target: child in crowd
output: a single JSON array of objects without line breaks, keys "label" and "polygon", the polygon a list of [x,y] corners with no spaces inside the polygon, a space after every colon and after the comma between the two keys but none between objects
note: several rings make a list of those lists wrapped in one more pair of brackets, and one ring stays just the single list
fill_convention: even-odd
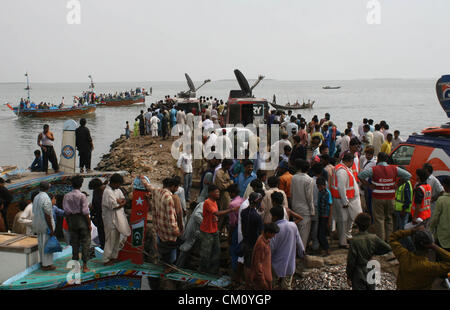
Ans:
[{"label": "child in crowd", "polygon": [[391,247],[383,240],[374,234],[369,234],[367,231],[371,223],[371,216],[366,213],[361,213],[356,217],[355,222],[358,228],[359,232],[353,236],[348,253],[346,270],[348,283],[352,288],[354,290],[375,290],[375,283],[368,283],[367,280],[368,269],[367,265],[374,255],[383,255],[388,253],[391,251]]},{"label": "child in crowd", "polygon": [[264,228],[263,233],[259,236],[253,249],[252,255],[251,266],[250,280],[254,289],[261,290],[272,290],[272,278],[271,255],[270,239],[272,239],[279,231],[279,227],[274,223],[268,223],[264,224]]},{"label": "child in crowd", "polygon": [[318,191],[318,202],[317,206],[318,216],[318,235],[319,243],[325,252],[325,256],[328,256],[330,254],[329,249],[329,244],[327,238],[328,233],[331,226],[331,221],[332,217],[330,215],[332,211],[332,197],[330,192],[327,188],[327,183],[324,177],[319,177],[316,179],[316,183]]}]

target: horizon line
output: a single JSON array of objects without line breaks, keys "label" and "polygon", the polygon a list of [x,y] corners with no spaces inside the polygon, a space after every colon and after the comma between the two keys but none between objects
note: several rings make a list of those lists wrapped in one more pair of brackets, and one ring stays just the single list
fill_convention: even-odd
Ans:
[{"label": "horizon line", "polygon": [[[351,81],[374,80],[432,80],[441,78],[439,77],[413,77],[409,78],[401,77],[384,77],[382,78],[360,78],[338,79],[299,79],[286,79],[266,78],[265,80],[269,81],[292,82],[299,82],[322,81]],[[150,80],[146,81],[143,80],[139,81],[96,81],[95,84],[102,83],[154,83],[152,82],[161,83],[168,83],[186,82],[186,80]],[[29,84],[62,84],[89,83],[89,81],[69,81],[65,82],[49,81],[35,81]],[[210,80],[212,82],[236,81],[236,78],[225,78],[224,79]],[[26,83],[26,81],[20,81],[10,82],[0,81],[0,84],[19,84]],[[248,81],[252,81],[257,79],[247,79]],[[201,80],[194,82],[202,82]]]}]

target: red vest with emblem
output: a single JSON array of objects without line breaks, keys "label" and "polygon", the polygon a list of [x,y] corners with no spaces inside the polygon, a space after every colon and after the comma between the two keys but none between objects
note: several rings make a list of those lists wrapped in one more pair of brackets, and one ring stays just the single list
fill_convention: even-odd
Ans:
[{"label": "red vest with emblem", "polygon": [[372,184],[375,185],[375,189],[372,192],[372,197],[376,199],[387,200],[393,200],[395,199],[397,172],[397,166],[389,166],[377,165],[371,168],[373,173],[372,178]]},{"label": "red vest with emblem", "polygon": [[346,195],[348,199],[351,199],[355,197],[355,188],[354,190],[355,182],[353,176],[352,178],[352,173],[346,166],[342,164],[338,164],[334,169],[332,179],[332,183],[330,187],[330,191],[332,195],[333,198],[337,198],[339,199],[341,198],[339,194],[338,188],[337,171],[340,169],[345,169],[349,177],[349,188],[346,189]]},{"label": "red vest with emblem", "polygon": [[424,197],[420,206],[417,206],[415,202],[414,201],[415,195],[414,195],[412,208],[411,209],[411,214],[414,218],[416,212],[418,212],[416,217],[419,218],[419,217],[423,220],[425,220],[431,217],[431,207],[432,189],[430,185],[428,184],[424,184],[417,187],[423,191]]}]

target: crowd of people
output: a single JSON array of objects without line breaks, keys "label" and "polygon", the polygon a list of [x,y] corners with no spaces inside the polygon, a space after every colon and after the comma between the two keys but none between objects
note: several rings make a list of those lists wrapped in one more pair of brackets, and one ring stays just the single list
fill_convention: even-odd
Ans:
[{"label": "crowd of people", "polygon": [[[337,237],[339,247],[348,250],[347,275],[349,284],[354,289],[375,289],[373,283],[367,283],[368,263],[373,256],[392,252],[399,261],[397,289],[430,289],[434,278],[446,276],[450,269],[450,178],[446,177],[440,182],[433,174],[433,167],[425,162],[422,169],[413,172],[417,182],[414,187],[411,182],[412,174],[402,168],[389,164],[389,155],[402,141],[398,130],[392,135],[388,124],[384,120],[375,125],[372,119],[364,119],[356,131],[351,121],[341,133],[327,112],[322,120],[315,116],[308,123],[300,114],[295,115],[291,112],[272,111],[265,120],[268,126],[279,124],[281,130],[279,139],[270,146],[270,155],[280,157],[275,171],[261,170],[262,157],[247,150],[243,159],[237,159],[228,146],[233,143],[219,122],[227,111],[222,101],[210,98],[201,98],[200,110],[193,108],[187,111],[173,104],[169,95],[164,101],[153,105],[135,119],[134,135],[168,138],[173,127],[179,125],[202,129],[204,134],[200,142],[191,140],[181,148],[177,164],[179,175],[164,179],[161,188],[151,185],[143,175],[139,180],[147,190],[159,259],[168,269],[172,267],[196,269],[200,272],[216,275],[221,275],[221,243],[226,242],[234,282],[248,289],[291,289],[297,263],[307,255],[330,255],[332,235]],[[120,188],[123,181],[120,175],[114,174],[106,185],[99,180],[93,181],[94,197],[89,211],[87,199],[80,191],[82,179],[73,178],[72,182],[74,190],[65,196],[62,203],[70,237],[74,250],[73,259],[77,259],[80,246],[83,254],[84,271],[88,270],[87,263],[88,232],[94,220],[104,251],[104,263],[108,265],[116,263],[121,240],[130,234],[124,212],[120,215],[125,221],[111,220],[127,204]],[[53,227],[52,217],[53,207],[47,194],[48,184],[42,183],[40,194],[33,199],[33,211],[41,207],[44,211],[39,225]],[[54,140],[46,127],[38,140],[45,157],[42,166],[46,167],[46,158],[52,158],[48,142]],[[213,151],[213,158],[193,159],[192,152],[195,142]],[[201,181],[198,196],[192,197],[192,180],[195,176]],[[53,269],[50,258],[42,258],[42,268]],[[436,252],[436,260],[430,260],[427,256],[429,248]],[[33,231],[43,235],[42,230],[33,224]],[[126,135],[130,138],[130,130],[127,122]],[[39,243],[45,243],[45,237],[40,236]]]},{"label": "crowd of people", "polygon": [[[192,214],[186,225],[186,232],[177,223],[175,210],[171,228],[165,226],[160,229],[166,233],[171,229],[172,254],[166,257],[165,263],[175,263],[184,268],[187,253],[195,252],[195,243],[200,258],[199,271],[217,274],[219,270],[220,238],[228,238],[234,279],[245,283],[247,288],[272,288],[271,273],[279,286],[286,289],[291,288],[296,256],[303,257],[305,252],[311,255],[330,255],[330,235],[336,235],[339,247],[350,251],[347,272],[350,285],[355,289],[375,289],[366,280],[368,269],[360,263],[367,263],[373,255],[382,255],[392,251],[400,262],[401,272],[398,279],[398,288],[431,288],[431,280],[450,271],[449,251],[450,224],[448,199],[450,179],[445,177],[442,184],[433,174],[433,167],[428,163],[413,173],[417,182],[414,187],[411,182],[412,174],[400,167],[389,164],[389,154],[403,141],[398,130],[391,134],[389,125],[384,120],[374,125],[374,120],[365,118],[356,130],[350,121],[342,133],[327,113],[321,120],[315,115],[309,123],[300,115],[293,115],[291,111],[272,111],[266,120],[267,125],[279,124],[282,130],[279,139],[271,147],[271,156],[280,156],[278,166],[274,173],[260,170],[261,158],[247,151],[244,159],[239,160],[227,155],[224,147],[218,159],[192,160],[191,145],[183,147],[177,165],[184,177],[183,186],[186,204],[191,206]],[[227,112],[216,100],[200,110],[192,109],[187,113],[180,107],[153,106],[136,118],[135,136],[150,134],[166,139],[174,126],[188,124],[192,128],[213,129],[203,135],[202,146],[212,145],[219,149],[219,143],[231,143],[217,120]],[[437,262],[421,257],[426,263],[418,273],[428,270],[434,276],[423,276],[419,284],[406,281],[416,269],[405,272],[409,267],[402,257],[426,252],[427,248],[436,249]],[[189,197],[193,174],[200,177],[200,192],[198,197]],[[277,243],[286,232],[282,220],[296,228],[282,246]],[[168,198],[165,206],[159,206],[163,211],[174,207]],[[193,124],[194,116],[201,116],[201,122]],[[166,188],[168,197],[172,190]],[[166,104],[171,98],[166,96]],[[374,234],[368,233],[369,227]]]}]

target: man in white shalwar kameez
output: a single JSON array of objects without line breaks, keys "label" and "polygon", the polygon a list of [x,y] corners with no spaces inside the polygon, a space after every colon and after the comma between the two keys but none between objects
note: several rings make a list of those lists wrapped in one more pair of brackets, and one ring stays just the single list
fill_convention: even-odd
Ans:
[{"label": "man in white shalwar kameez", "polygon": [[160,121],[158,117],[157,117],[155,113],[150,119],[150,125],[152,136],[153,137],[158,136],[158,124]]},{"label": "man in white shalwar kameez", "polygon": [[33,214],[32,231],[38,235],[38,249],[41,262],[41,266],[42,270],[53,270],[57,268],[53,264],[53,253],[44,253],[45,246],[50,237],[54,235],[55,225],[53,215],[53,208],[51,200],[47,193],[50,187],[49,183],[41,181],[39,194],[33,200],[32,212]]},{"label": "man in white shalwar kameez", "polygon": [[123,178],[118,174],[113,174],[110,180],[110,184],[105,187],[102,199],[102,216],[104,225],[105,237],[105,244],[103,256],[103,261],[105,265],[111,265],[118,262],[118,256],[120,248],[121,234],[126,237],[130,235],[131,231],[123,208],[125,205],[125,199],[120,187],[123,183]]},{"label": "man in white shalwar kameez", "polygon": [[[354,160],[354,155],[349,153],[345,155],[342,161],[344,168],[338,169],[336,173],[338,186],[337,185],[340,198],[333,198],[333,211],[336,223],[340,247],[348,248],[348,244],[347,240],[352,238],[351,233],[353,222],[358,214],[362,212],[360,197],[360,191],[357,183],[351,170]],[[346,193],[350,186],[350,176],[353,180],[355,193],[354,198],[349,199]]]}]

